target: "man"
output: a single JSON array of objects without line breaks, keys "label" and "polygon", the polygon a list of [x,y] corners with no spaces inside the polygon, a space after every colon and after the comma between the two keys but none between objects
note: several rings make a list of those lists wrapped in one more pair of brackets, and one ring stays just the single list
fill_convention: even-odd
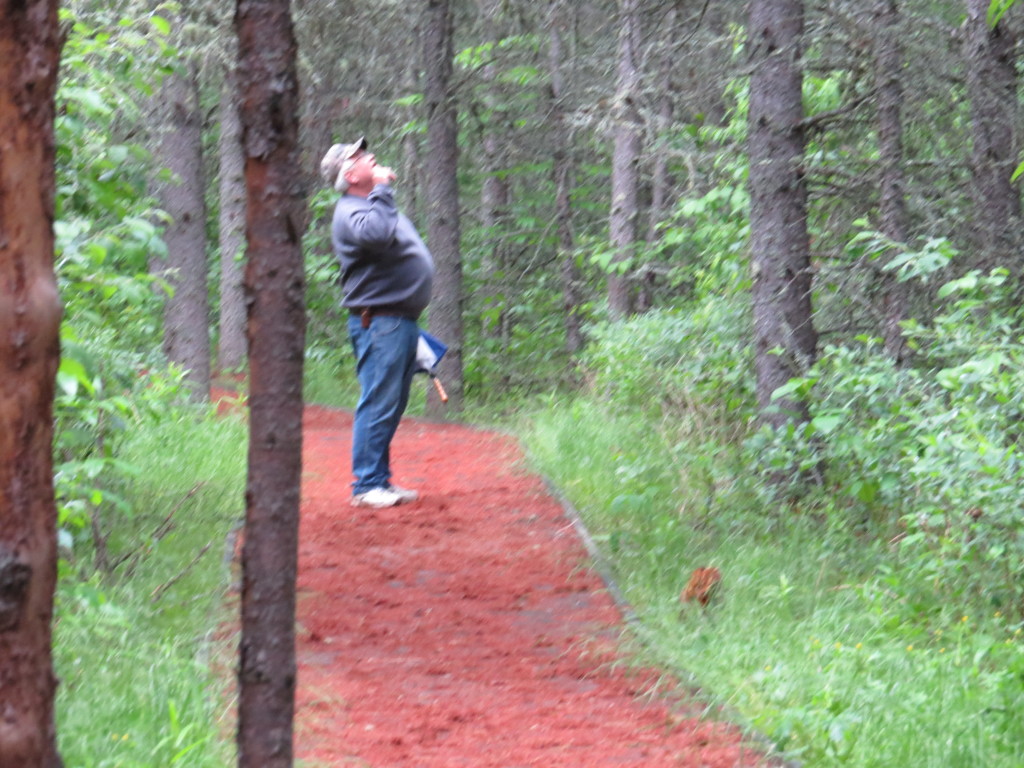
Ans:
[{"label": "man", "polygon": [[354,419],[352,451],[353,487],[352,505],[381,509],[416,500],[419,494],[391,483],[390,445],[408,401],[419,334],[417,321],[430,299],[434,268],[432,256],[410,220],[396,208],[392,186],[397,176],[390,168],[379,165],[363,137],[351,144],[333,144],[320,163],[323,179],[342,195],[336,205],[332,225],[332,245],[340,263],[345,307],[349,309],[348,325],[361,392]]}]

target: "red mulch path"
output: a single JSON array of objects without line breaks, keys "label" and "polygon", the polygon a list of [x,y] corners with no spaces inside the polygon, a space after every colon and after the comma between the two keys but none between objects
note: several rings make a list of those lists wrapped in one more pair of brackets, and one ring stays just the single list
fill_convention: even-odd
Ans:
[{"label": "red mulch path", "polygon": [[391,451],[398,483],[421,490],[421,501],[383,511],[350,507],[350,414],[317,408],[306,409],[298,610],[298,683],[296,756],[302,766],[397,768],[471,767],[476,768],[630,768],[733,768],[763,764],[734,727],[686,716],[680,704],[641,695],[650,679],[612,663],[622,616],[587,561],[587,554],[558,503],[546,494],[541,480],[524,472],[516,444],[506,437],[461,426],[404,420]]}]

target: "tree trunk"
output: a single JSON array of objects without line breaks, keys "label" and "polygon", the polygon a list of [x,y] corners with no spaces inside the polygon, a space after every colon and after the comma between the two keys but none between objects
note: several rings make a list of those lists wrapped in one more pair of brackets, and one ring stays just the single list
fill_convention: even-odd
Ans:
[{"label": "tree trunk", "polygon": [[971,229],[975,236],[976,266],[985,272],[1002,265],[1017,275],[1022,265],[1018,247],[1021,209],[1019,191],[1011,180],[1019,155],[1016,131],[1018,111],[1015,39],[1006,16],[993,29],[986,23],[990,0],[967,0],[967,20],[965,24],[965,58],[967,87],[971,105],[973,221]]},{"label": "tree trunk", "polygon": [[208,400],[210,380],[209,305],[207,284],[206,225],[205,190],[202,163],[202,121],[199,105],[198,81],[192,65],[186,65],[190,73],[170,75],[161,90],[161,122],[156,154],[158,163],[171,177],[158,183],[158,194],[162,207],[171,218],[164,235],[168,253],[165,277],[172,291],[166,300],[164,322],[164,350],[169,360],[183,367],[193,400]]},{"label": "tree trunk", "polygon": [[53,400],[58,361],[61,308],[54,272],[54,97],[60,49],[56,0],[0,0],[0,169],[0,451],[0,714],[0,765],[22,768],[56,768],[62,764],[56,748],[53,703],[56,686],[51,654],[51,624],[56,576],[56,516],[52,468]]},{"label": "tree trunk", "polygon": [[[875,73],[878,96],[877,118],[880,163],[881,169],[879,213],[882,234],[895,243],[906,243],[907,233],[901,111],[903,103],[902,75],[903,61],[899,30],[899,14],[896,0],[879,0],[874,10],[875,20]],[[907,298],[906,286],[890,274],[884,278],[884,313],[882,334],[886,351],[899,364],[907,353],[900,323],[905,318]]]},{"label": "tree trunk", "polygon": [[[457,111],[451,84],[453,61],[453,20],[448,0],[427,0],[424,24],[424,50],[425,96],[427,128],[426,187],[431,193],[425,199],[428,241],[436,266],[434,295],[429,313],[431,331],[450,348],[441,365],[450,400],[448,406],[453,413],[461,413],[463,402],[463,332],[462,315],[463,293],[460,247],[459,191],[457,181]],[[443,405],[432,395],[428,401],[428,415],[438,417],[444,414]]]},{"label": "tree trunk", "polygon": [[565,104],[566,90],[563,71],[566,59],[563,50],[563,34],[575,29],[575,6],[564,0],[553,0],[549,19],[549,63],[551,83],[552,146],[551,150],[555,187],[555,212],[561,270],[562,300],[567,351],[572,355],[581,351],[584,345],[582,325],[579,269],[576,263],[571,194],[575,176],[575,159],[573,153],[573,132],[567,117]]},{"label": "tree trunk", "polygon": [[221,129],[219,143],[219,197],[220,203],[219,226],[220,275],[219,332],[218,363],[221,370],[236,370],[242,367],[245,359],[246,313],[244,291],[245,196],[244,160],[242,148],[236,72],[232,66],[227,72],[220,102]]},{"label": "tree trunk", "polygon": [[816,358],[817,335],[812,322],[811,289],[812,282],[807,225],[807,192],[803,166],[805,146],[800,60],[803,13],[802,0],[750,0],[748,41],[751,53],[751,72],[748,139],[750,163],[749,184],[751,199],[750,215],[756,379],[757,393],[762,419],[775,426],[809,417],[806,403],[791,396],[772,401],[772,393],[793,377],[803,374]]},{"label": "tree trunk", "polygon": [[[484,178],[481,192],[480,223],[490,250],[482,256],[484,302],[489,308],[497,311],[486,313],[482,334],[499,340],[503,350],[507,348],[511,334],[511,318],[508,308],[510,301],[510,288],[508,276],[510,254],[507,240],[509,207],[511,197],[509,181],[503,172],[507,165],[506,157],[508,114],[496,75],[496,67],[493,61],[484,66],[481,76],[486,85],[483,96],[484,120],[481,146]],[[496,47],[501,39],[500,20],[502,0],[485,0],[480,8],[488,24],[488,41]]]},{"label": "tree trunk", "polygon": [[[654,117],[655,135],[656,144],[651,158],[651,194],[646,241],[654,245],[660,238],[658,227],[667,215],[672,184],[668,160],[669,154],[666,148],[670,141],[675,108],[673,94],[677,91],[672,80],[678,54],[674,43],[681,37],[676,6],[672,5],[666,10],[660,26],[658,53],[659,64],[657,106]],[[654,271],[646,268],[642,273],[636,308],[640,313],[649,310],[654,304]]]},{"label": "tree trunk", "polygon": [[622,318],[634,313],[634,289],[629,274],[629,265],[637,239],[638,223],[638,166],[641,150],[641,119],[638,107],[639,93],[639,75],[637,62],[640,42],[640,20],[637,0],[619,0],[619,33],[617,59],[617,88],[613,109],[614,133],[611,178],[611,205],[609,225],[611,246],[614,252],[613,271],[607,282],[610,315],[614,318]]},{"label": "tree trunk", "polygon": [[[413,221],[419,221],[419,191],[422,172],[420,150],[420,137],[416,131],[408,130],[403,137],[402,203],[403,211]],[[408,93],[420,93],[422,88],[417,56],[410,56],[404,73]],[[408,124],[414,124],[419,120],[418,107],[411,105],[403,108]],[[410,34],[410,38],[421,43],[421,31],[418,25]]]},{"label": "tree trunk", "polygon": [[243,554],[242,625],[239,670],[238,766],[266,768],[291,768],[293,756],[293,724],[296,677],[294,624],[302,441],[302,378],[305,328],[304,277],[301,243],[305,213],[302,176],[297,142],[299,106],[295,42],[288,0],[237,0],[235,21],[239,42],[240,103],[245,164],[247,261],[245,284],[247,302],[250,379],[250,434],[246,521]]}]

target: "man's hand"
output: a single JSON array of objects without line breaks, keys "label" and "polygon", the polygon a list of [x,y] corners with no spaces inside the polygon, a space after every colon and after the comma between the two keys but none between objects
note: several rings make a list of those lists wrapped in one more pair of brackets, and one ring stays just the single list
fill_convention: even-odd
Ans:
[{"label": "man's hand", "polygon": [[389,184],[396,180],[397,177],[395,173],[391,168],[383,166],[374,166],[372,174],[372,179],[374,184]]}]

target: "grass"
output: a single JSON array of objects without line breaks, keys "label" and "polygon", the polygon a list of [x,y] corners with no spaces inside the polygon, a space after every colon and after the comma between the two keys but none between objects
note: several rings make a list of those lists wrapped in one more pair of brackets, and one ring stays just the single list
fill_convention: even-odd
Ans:
[{"label": "grass", "polygon": [[[685,424],[657,424],[597,405],[578,402],[568,407],[550,407],[538,416],[527,439],[531,461],[572,499],[614,568],[619,586],[641,619],[629,641],[641,662],[658,664],[701,688],[712,711],[723,705],[728,716],[767,736],[781,751],[808,766],[1018,767],[1024,763],[1024,727],[1017,716],[1024,704],[1024,642],[1020,627],[985,605],[949,605],[929,596],[928,584],[908,585],[916,576],[886,543],[867,540],[824,516],[765,503],[746,480],[738,453],[696,442]],[[721,590],[706,611],[681,603],[679,597],[692,568],[717,566],[724,576]]]},{"label": "grass", "polygon": [[[232,682],[235,636],[222,628],[232,619],[225,604],[231,578],[228,547],[243,516],[247,438],[242,420],[211,417],[187,408],[161,410],[132,424],[117,445],[117,459],[133,469],[119,478],[106,496],[123,498],[124,505],[93,509],[102,522],[110,573],[96,567],[96,554],[88,530],[78,531],[73,552],[64,551],[54,627],[54,662],[60,683],[56,705],[58,744],[67,768],[151,768],[167,766],[218,768],[234,763],[234,706]],[[318,355],[307,360],[304,390],[308,401],[340,408],[353,408],[359,391],[350,359],[340,352],[335,361]],[[427,380],[417,376],[409,411],[422,414]]]},{"label": "grass", "polygon": [[[568,405],[555,401],[533,420],[527,440],[531,459],[576,505],[615,569],[618,582],[641,620],[627,641],[639,662],[657,664],[700,688],[709,712],[719,713],[767,736],[781,751],[808,766],[1018,767],[1024,763],[1024,727],[1016,715],[1024,708],[1024,641],[1021,628],[984,604],[946,604],[885,541],[868,540],[820,511],[767,502],[746,474],[741,452],[711,440],[708,423],[656,422],[635,413],[580,400]],[[230,675],[217,674],[222,659],[233,657],[229,639],[218,637],[228,579],[224,543],[243,512],[245,425],[229,419],[213,421],[186,414],[136,425],[124,440],[118,456],[136,469],[117,489],[132,511],[105,512],[111,560],[127,555],[109,576],[90,575],[92,559],[86,548],[64,564],[55,630],[56,664],[60,681],[57,714],[61,750],[68,768],[130,768],[156,766],[227,766],[233,759]],[[349,360],[311,360],[305,372],[308,399],[351,408],[355,386]],[[724,585],[707,611],[679,603],[679,596],[692,568],[718,566]],[[414,388],[414,414],[426,386]]]},{"label": "grass", "polygon": [[308,352],[304,364],[304,383],[303,394],[305,402],[336,408],[353,409],[358,399],[359,390],[350,348],[340,350],[313,350]]},{"label": "grass", "polygon": [[91,551],[63,561],[54,634],[55,666],[61,683],[56,704],[59,746],[67,768],[138,768],[154,766],[218,767],[233,764],[230,677],[216,672],[216,661],[233,653],[228,638],[219,637],[218,629],[227,618],[223,604],[231,577],[225,543],[244,512],[245,428],[239,419],[197,418],[190,410],[171,418],[138,424],[127,433],[118,455],[135,469],[118,488],[132,511],[106,523],[111,563],[121,562],[108,574],[90,571]]}]

